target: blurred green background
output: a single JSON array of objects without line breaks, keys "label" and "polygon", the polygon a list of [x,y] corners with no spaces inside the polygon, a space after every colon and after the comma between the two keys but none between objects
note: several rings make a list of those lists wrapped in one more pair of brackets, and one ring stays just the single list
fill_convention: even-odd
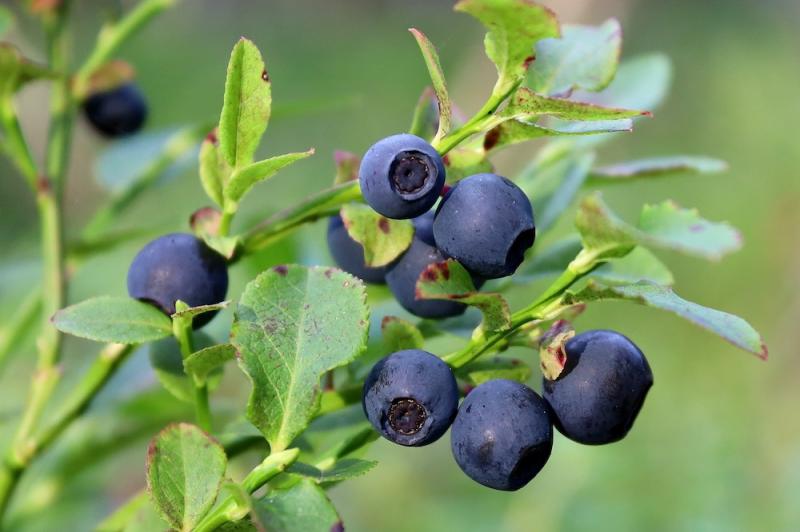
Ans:
[{"label": "blurred green background", "polygon": [[[403,449],[379,440],[368,453],[381,464],[364,477],[339,485],[331,493],[348,530],[420,531],[641,530],[800,530],[800,326],[800,149],[794,125],[800,123],[799,4],[793,0],[612,0],[555,0],[548,3],[566,23],[598,23],[615,15],[624,27],[623,58],[650,51],[665,51],[674,61],[674,86],[667,105],[602,151],[601,162],[670,154],[707,154],[728,160],[731,170],[719,176],[658,179],[605,190],[606,200],[619,212],[633,217],[642,203],[671,198],[713,220],[727,220],[741,229],[746,247],[719,265],[661,253],[676,275],[676,291],[691,300],[744,316],[765,336],[771,351],[766,364],[671,316],[618,302],[594,305],[578,320],[578,328],[614,328],[634,339],[647,355],[657,381],[632,433],[623,441],[606,447],[582,447],[556,434],[553,455],[544,471],[527,488],[512,494],[484,489],[461,474],[450,455],[448,437],[424,449]],[[265,155],[316,147],[317,155],[286,170],[271,183],[259,187],[245,203],[240,228],[332,182],[334,149],[361,152],[377,138],[406,129],[418,94],[429,80],[416,45],[406,29],[417,26],[437,44],[455,101],[466,112],[475,111],[494,83],[493,68],[483,55],[481,26],[443,1],[310,0],[252,1],[186,0],[148,27],[120,55],[134,65],[151,106],[148,132],[217,119],[229,51],[240,34],[253,39],[265,55],[273,83],[274,115],[260,152]],[[10,527],[15,530],[87,530],[143,484],[146,440],[166,421],[187,414],[158,390],[145,356],[138,356],[126,367],[95,407],[93,419],[76,425],[23,482]],[[0,323],[10,317],[39,275],[35,205],[14,170],[2,160],[0,177]],[[119,222],[119,226],[185,231],[190,212],[207,203],[192,167],[152,190]],[[107,194],[96,180],[96,155],[109,148],[80,122],[75,142],[67,200],[68,233],[75,234]],[[280,262],[330,263],[320,222],[235,268],[230,295],[237,298],[243,284],[268,265]],[[124,295],[126,265],[146,238],[89,261],[75,275],[71,301],[99,294]],[[8,439],[23,400],[35,351],[28,341],[0,379],[0,444]],[[46,84],[28,87],[19,99],[26,132],[40,154],[44,139]],[[111,1],[79,1],[74,13],[75,53],[83,57]],[[243,407],[245,382],[231,366],[213,407],[229,414]],[[10,38],[30,56],[42,58],[41,34],[34,23],[21,18]],[[64,363],[67,383],[97,352],[92,344],[69,339]],[[496,160],[499,172],[512,175],[535,153],[533,144],[504,151]],[[146,409],[161,416],[153,426],[137,426],[130,421]],[[127,441],[124,453],[107,457],[98,442]],[[230,316],[217,318],[209,332],[222,339]],[[381,303],[375,313],[397,312],[397,307]],[[569,214],[556,235],[569,229]],[[53,470],[53,463],[66,456],[65,465]],[[132,405],[137,390],[146,395]],[[516,352],[534,361],[534,353]]]}]

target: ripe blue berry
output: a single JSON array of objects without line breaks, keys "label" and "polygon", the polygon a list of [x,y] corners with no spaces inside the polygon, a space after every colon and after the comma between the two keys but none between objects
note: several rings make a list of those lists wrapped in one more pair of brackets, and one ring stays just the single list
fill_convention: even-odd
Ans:
[{"label": "ripe blue berry", "polygon": [[459,467],[474,481],[497,490],[514,491],[526,485],[545,465],[553,447],[553,426],[546,403],[538,394],[523,384],[505,379],[498,379],[483,383],[469,393],[460,406],[450,434],[450,445]]},{"label": "ripe blue berry", "polygon": [[147,106],[144,98],[137,86],[131,83],[127,83],[111,90],[95,93],[88,97],[84,104],[85,115],[94,128],[106,137],[113,138],[128,135],[139,131],[143,125],[147,116]]},{"label": "ripe blue berry", "polygon": [[645,357],[635,344],[623,335],[613,331],[596,330],[582,333],[568,340],[563,347],[566,358],[562,372],[555,380],[544,379],[543,394],[553,410],[555,424],[561,433],[575,441],[586,444],[602,444],[614,442],[623,438],[631,428],[653,382],[653,376]]},{"label": "ripe blue berry", "polygon": [[430,209],[437,200],[445,183],[445,170],[443,162],[437,151],[422,138],[409,134],[399,134],[382,139],[369,148],[362,160],[359,171],[359,180],[362,193],[367,203],[378,213],[389,218],[398,219],[408,219],[421,215]]},{"label": "ripe blue berry", "polygon": [[416,284],[421,274],[429,265],[443,261],[448,258],[437,249],[430,229],[433,215],[429,212],[424,215],[414,219],[415,234],[410,246],[398,260],[391,265],[386,275],[386,281],[390,289],[397,300],[407,311],[419,317],[425,318],[438,319],[460,315],[464,313],[467,306],[461,303],[445,300],[428,300],[416,298]]},{"label": "ripe blue berry", "polygon": [[532,208],[529,200],[521,189],[506,178],[493,174],[476,174],[458,182],[444,197],[436,212],[433,229],[438,247],[445,253],[457,260],[472,273],[487,279],[504,277],[513,274],[524,259],[525,251],[532,246],[535,239],[535,228]]},{"label": "ripe blue berry", "polygon": [[[127,280],[129,296],[153,304],[169,315],[175,313],[175,302],[180,299],[192,307],[217,303],[225,300],[228,284],[227,264],[223,257],[191,234],[174,233],[160,237],[150,242],[136,255],[129,268]],[[210,321],[216,313],[209,312],[197,316],[194,321],[194,327],[200,327]]]},{"label": "ripe blue berry", "polygon": [[405,350],[391,354],[380,361],[373,367],[364,384],[362,399],[364,411],[369,421],[386,439],[404,446],[422,446],[434,442],[444,434],[451,424],[456,413],[459,395],[456,380],[448,365],[432,354],[421,350]]},{"label": "ripe blue berry", "polygon": [[385,283],[385,278],[388,266],[376,267],[368,267],[365,263],[363,246],[351,238],[340,215],[335,215],[330,218],[327,235],[327,240],[330,253],[337,265],[345,271],[369,283],[381,284]]},{"label": "ripe blue berry", "polygon": [[527,386],[514,381],[499,379],[481,384],[467,395],[460,406],[451,430],[451,447],[454,458],[462,470],[471,478],[482,485],[499,490],[512,491],[520,489],[536,476],[546,463],[551,453],[553,433],[547,405],[543,399]]}]

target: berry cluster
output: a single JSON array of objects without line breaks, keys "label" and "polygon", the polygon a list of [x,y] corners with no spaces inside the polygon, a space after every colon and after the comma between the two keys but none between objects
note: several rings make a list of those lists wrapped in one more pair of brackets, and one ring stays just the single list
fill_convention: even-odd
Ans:
[{"label": "berry cluster", "polygon": [[549,460],[553,442],[553,424],[566,437],[583,444],[603,444],[618,441],[629,432],[653,382],[652,373],[642,352],[626,337],[616,332],[599,330],[586,332],[573,337],[562,344],[563,369],[556,379],[543,378],[543,397],[519,382],[501,379],[490,380],[469,391],[459,407],[459,389],[453,372],[439,357],[421,350],[409,350],[393,353],[376,364],[365,381],[362,398],[365,415],[384,438],[404,446],[421,446],[437,441],[451,425],[451,450],[457,464],[472,480],[494,489],[511,491],[520,489],[533,479]]},{"label": "berry cluster", "polygon": [[[533,211],[530,202],[522,190],[506,178],[493,174],[477,174],[465,178],[444,193],[446,172],[442,159],[433,146],[421,138],[408,134],[398,134],[378,141],[364,154],[359,171],[359,180],[364,200],[379,214],[392,219],[413,219],[415,234],[410,246],[403,255],[385,267],[373,268],[366,266],[362,245],[351,239],[339,216],[331,218],[328,233],[328,243],[333,258],[341,268],[371,283],[387,283],[398,302],[410,313],[422,318],[443,318],[459,315],[465,311],[466,305],[453,301],[416,299],[416,284],[422,272],[430,265],[452,258],[457,259],[471,274],[478,289],[485,280],[512,275],[523,261],[526,250],[533,245],[535,234]],[[441,195],[441,200],[435,211],[431,210]]]}]

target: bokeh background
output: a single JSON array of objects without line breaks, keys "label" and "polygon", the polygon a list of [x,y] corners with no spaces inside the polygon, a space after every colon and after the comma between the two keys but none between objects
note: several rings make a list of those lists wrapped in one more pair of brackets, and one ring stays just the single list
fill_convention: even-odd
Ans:
[{"label": "bokeh background", "polygon": [[[605,190],[605,198],[619,212],[633,217],[641,204],[668,198],[699,209],[710,220],[727,220],[741,229],[746,247],[720,264],[661,253],[676,275],[676,290],[686,298],[744,316],[766,336],[771,358],[765,363],[672,316],[621,303],[594,304],[577,323],[580,328],[612,327],[634,339],[647,355],[657,381],[632,433],[622,442],[603,447],[583,447],[556,434],[554,452],[545,470],[526,488],[512,495],[483,488],[462,475],[450,456],[448,437],[424,449],[402,449],[379,440],[367,454],[381,463],[373,472],[331,490],[348,531],[686,530],[691,531],[800,530],[800,237],[800,146],[795,128],[800,121],[800,33],[800,3],[793,0],[555,0],[547,2],[566,23],[599,23],[613,15],[624,25],[623,58],[660,50],[673,59],[673,93],[652,120],[643,121],[604,150],[600,162],[669,154],[709,154],[729,161],[730,171],[718,176],[657,179]],[[186,0],[152,24],[123,49],[121,57],[133,63],[151,106],[148,133],[217,118],[228,54],[239,35],[251,37],[265,54],[273,83],[274,115],[260,151],[265,155],[316,147],[317,155],[292,167],[251,194],[238,224],[263,217],[332,182],[334,149],[362,152],[377,138],[405,129],[427,73],[407,27],[419,27],[437,44],[455,101],[467,112],[474,111],[493,85],[493,68],[483,55],[481,26],[443,1],[314,0],[251,1]],[[77,424],[24,481],[10,530],[87,530],[143,484],[145,441],[164,423],[187,413],[159,390],[143,353],[130,362],[94,407],[92,419]],[[36,208],[21,180],[4,160],[0,163],[0,326],[10,318],[39,275]],[[147,193],[119,223],[119,227],[145,227],[154,231],[185,230],[190,212],[207,203],[191,165]],[[110,148],[79,122],[67,198],[68,232],[74,235],[108,193],[98,179],[97,156]],[[329,263],[321,222],[270,248],[234,270],[231,296],[236,298],[244,283],[268,265],[280,262]],[[124,295],[126,266],[146,237],[87,262],[75,275],[71,300],[102,294]],[[35,351],[31,340],[20,347],[0,379],[0,443],[8,440],[25,394]],[[46,85],[28,87],[20,97],[24,128],[40,154],[44,139]],[[78,1],[74,14],[76,55],[85,54],[110,1]],[[242,407],[244,382],[232,366],[213,404],[221,412],[233,412]],[[95,345],[70,339],[64,362],[66,385],[95,354]],[[42,57],[41,35],[34,23],[21,18],[10,38],[30,56]],[[512,176],[534,154],[534,144],[506,150],[497,160],[498,171]],[[144,409],[162,416],[152,424],[132,422]],[[219,317],[209,332],[222,338],[229,317]],[[112,442],[127,444],[120,456],[106,453]],[[123,173],[140,162],[122,159],[117,168]],[[396,308],[380,303],[379,312],[397,312]],[[555,236],[569,229],[569,214]]]}]

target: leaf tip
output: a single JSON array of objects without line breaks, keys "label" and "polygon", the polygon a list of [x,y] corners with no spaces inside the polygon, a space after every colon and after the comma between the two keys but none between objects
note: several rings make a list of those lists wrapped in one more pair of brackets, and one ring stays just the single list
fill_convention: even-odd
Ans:
[{"label": "leaf tip", "polygon": [[767,361],[769,357],[769,351],[768,347],[765,342],[761,341],[761,347],[760,352],[756,354],[758,358],[762,360],[763,361]]}]

